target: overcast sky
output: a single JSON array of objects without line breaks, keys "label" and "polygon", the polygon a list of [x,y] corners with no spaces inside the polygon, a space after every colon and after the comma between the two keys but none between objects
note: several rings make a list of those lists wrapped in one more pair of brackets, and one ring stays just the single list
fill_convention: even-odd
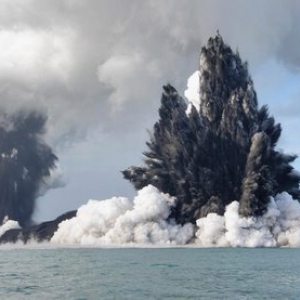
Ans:
[{"label": "overcast sky", "polygon": [[0,0],[0,108],[10,112],[23,108],[32,108],[44,110],[49,115],[47,140],[59,158],[61,167],[64,171],[66,184],[64,188],[50,191],[38,201],[38,209],[35,215],[37,221],[53,218],[64,211],[76,208],[91,198],[102,199],[116,195],[131,196],[135,193],[129,183],[123,179],[120,171],[131,165],[141,164],[145,141],[148,137],[146,129],[151,129],[156,120],[162,85],[170,81],[183,96],[187,79],[198,67],[198,57],[201,46],[219,29],[226,43],[239,50],[241,57],[249,62],[249,67],[258,95],[259,105],[268,104],[276,120],[282,123],[283,133],[279,147],[288,152],[300,154],[299,128],[300,122],[300,1],[296,0],[206,0],[13,0]]}]

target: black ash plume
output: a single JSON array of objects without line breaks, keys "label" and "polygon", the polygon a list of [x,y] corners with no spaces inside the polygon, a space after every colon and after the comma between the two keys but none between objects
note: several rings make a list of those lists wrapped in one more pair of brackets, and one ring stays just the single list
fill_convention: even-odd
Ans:
[{"label": "black ash plume", "polygon": [[147,144],[149,149],[145,154],[145,167],[131,167],[123,172],[124,177],[132,182],[136,189],[140,189],[149,184],[156,186],[160,190],[177,198],[177,203],[170,217],[180,223],[193,222],[198,218],[205,216],[210,212],[215,212],[222,215],[226,205],[235,200],[240,202],[239,212],[241,216],[260,216],[265,212],[271,196],[285,191],[292,195],[294,199],[300,199],[299,185],[300,175],[294,171],[290,164],[297,157],[276,151],[275,147],[281,133],[281,126],[275,123],[274,118],[270,117],[266,105],[259,109],[256,95],[251,78],[248,72],[247,63],[243,63],[238,53],[234,53],[223,41],[222,37],[218,34],[215,38],[210,38],[206,47],[202,48],[200,56],[200,105],[197,109],[193,106],[189,113],[186,113],[187,105],[171,85],[164,86],[159,113],[160,120],[155,124],[150,140]]},{"label": "black ash plume", "polygon": [[1,114],[0,117],[0,225],[6,217],[10,219],[18,221],[21,226],[25,227],[31,224],[31,219],[34,209],[39,187],[45,177],[50,176],[51,169],[55,168],[55,163],[57,158],[52,152],[51,148],[46,144],[42,138],[45,130],[46,116],[38,112],[22,112],[11,115]]}]

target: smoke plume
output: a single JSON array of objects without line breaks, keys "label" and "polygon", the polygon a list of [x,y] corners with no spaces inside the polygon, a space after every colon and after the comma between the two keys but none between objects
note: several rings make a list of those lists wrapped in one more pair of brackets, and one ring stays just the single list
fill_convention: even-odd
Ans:
[{"label": "smoke plume", "polygon": [[[224,43],[222,38],[219,34],[214,38],[210,38],[206,47],[202,48],[200,56],[200,66],[199,73],[194,74],[189,83],[192,87],[198,75],[199,87],[194,94],[187,91],[186,95],[191,95],[191,102],[189,109],[186,103],[171,85],[164,86],[164,90],[159,111],[159,121],[155,124],[151,138],[147,145],[149,149],[145,154],[145,167],[131,167],[123,172],[125,178],[132,182],[133,186],[138,190],[150,184],[157,187],[161,191],[175,197],[177,202],[169,216],[182,224],[189,222],[195,223],[197,219],[213,212],[223,215],[225,207],[233,201],[239,201],[239,214],[244,217],[262,216],[266,211],[271,198],[286,190],[295,199],[300,199],[299,183],[300,175],[293,172],[293,167],[289,164],[297,157],[280,153],[274,149],[282,131],[280,125],[275,123],[274,118],[269,116],[266,105],[259,109],[255,90],[245,62]],[[194,96],[199,90],[199,97]]]},{"label": "smoke plume", "polygon": [[35,206],[35,201],[39,193],[39,189],[45,178],[49,176],[54,168],[57,157],[53,154],[51,148],[42,139],[45,129],[46,118],[44,114],[32,111],[28,112],[22,111],[13,115],[9,115],[2,113],[0,116],[0,224],[7,218],[17,221],[23,228],[31,224],[31,219]]}]

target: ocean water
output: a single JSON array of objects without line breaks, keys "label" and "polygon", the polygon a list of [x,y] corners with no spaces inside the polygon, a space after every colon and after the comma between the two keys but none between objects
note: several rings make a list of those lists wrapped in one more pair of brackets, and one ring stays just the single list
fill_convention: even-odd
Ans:
[{"label": "ocean water", "polygon": [[300,299],[300,249],[282,248],[131,248],[76,248],[22,247],[16,248],[0,247],[0,299]]}]

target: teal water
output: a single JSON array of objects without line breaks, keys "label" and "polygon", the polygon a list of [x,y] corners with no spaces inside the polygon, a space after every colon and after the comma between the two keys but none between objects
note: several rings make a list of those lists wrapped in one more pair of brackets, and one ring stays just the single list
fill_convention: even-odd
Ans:
[{"label": "teal water", "polygon": [[161,248],[150,249],[136,248],[107,249],[91,248],[28,249],[23,247],[18,249],[0,249],[0,299],[299,299],[300,293],[300,249],[273,249],[258,248],[254,249],[236,248]]}]

